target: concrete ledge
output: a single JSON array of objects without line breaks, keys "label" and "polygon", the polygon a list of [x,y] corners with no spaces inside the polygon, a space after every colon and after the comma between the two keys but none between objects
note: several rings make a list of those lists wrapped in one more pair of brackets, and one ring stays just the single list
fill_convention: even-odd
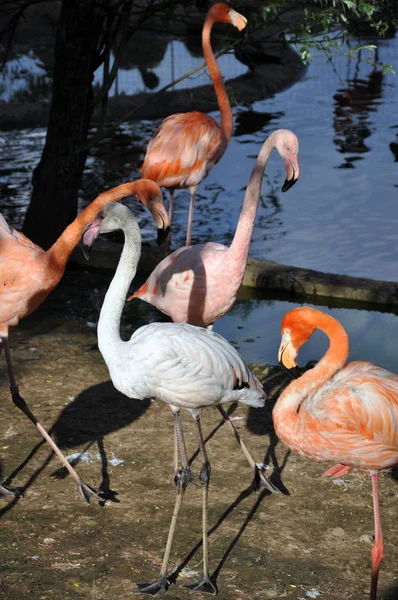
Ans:
[{"label": "concrete ledge", "polygon": [[272,291],[282,291],[297,294],[319,297],[323,297],[375,304],[398,306],[398,282],[393,282],[376,280],[345,275],[339,275],[279,264],[271,261],[260,261],[250,259],[248,263],[242,285]]},{"label": "concrete ledge", "polygon": [[[355,302],[357,308],[362,308],[394,312],[398,312],[398,282],[383,281],[357,277],[322,272],[314,270],[279,264],[271,261],[262,261],[249,259],[243,281],[243,286],[265,291],[275,298],[284,293],[293,296],[306,296],[315,300],[321,298],[340,301],[341,306],[348,306]],[[84,259],[81,248],[76,248],[71,258],[71,262],[87,268],[102,268],[115,269],[118,263],[123,244],[104,238],[98,238],[92,252],[89,263]],[[143,243],[141,258],[138,269],[145,278],[165,256],[163,247],[159,247],[154,243]],[[361,303],[365,306],[360,307],[357,303]],[[241,293],[241,297],[246,295]]]}]

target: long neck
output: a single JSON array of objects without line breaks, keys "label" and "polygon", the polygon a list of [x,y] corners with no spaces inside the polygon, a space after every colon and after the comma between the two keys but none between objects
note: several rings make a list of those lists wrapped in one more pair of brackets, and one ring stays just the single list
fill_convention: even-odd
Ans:
[{"label": "long neck", "polygon": [[230,256],[233,256],[235,260],[241,264],[246,265],[257,210],[261,191],[261,188],[264,171],[270,155],[275,145],[275,139],[274,134],[271,134],[264,143],[257,158],[247,186],[238,223],[234,237],[229,250]]},{"label": "long neck", "polygon": [[[290,383],[280,396],[273,410],[273,416],[276,433],[283,439],[293,430],[299,418],[299,409],[302,402],[309,396],[321,388],[339,370],[343,367],[347,360],[349,351],[348,337],[341,324],[325,313],[318,313],[317,320],[317,328],[324,332],[329,338],[330,344],[326,353],[313,369],[308,370],[300,377]],[[285,432],[280,435],[281,431]]]},{"label": "long neck", "polygon": [[125,223],[123,230],[125,237],[124,247],[114,276],[109,287],[104,300],[100,314],[98,325],[98,346],[106,362],[109,364],[107,359],[114,360],[116,348],[121,346],[123,342],[120,337],[120,325],[121,317],[127,294],[129,287],[135,275],[141,252],[141,237],[138,224],[132,220]]},{"label": "long neck", "polygon": [[221,123],[221,129],[224,139],[225,146],[227,146],[231,138],[233,129],[233,120],[231,107],[228,96],[226,92],[221,73],[211,48],[210,37],[211,30],[214,24],[214,19],[211,15],[206,18],[202,32],[202,44],[204,57],[214,86],[220,111]]},{"label": "long neck", "polygon": [[61,277],[71,253],[80,241],[82,232],[85,226],[93,220],[101,209],[107,203],[117,201],[134,194],[137,183],[136,181],[120,185],[107,191],[102,193],[84,209],[64,231],[55,243],[46,252],[50,265],[53,267],[55,272]]}]

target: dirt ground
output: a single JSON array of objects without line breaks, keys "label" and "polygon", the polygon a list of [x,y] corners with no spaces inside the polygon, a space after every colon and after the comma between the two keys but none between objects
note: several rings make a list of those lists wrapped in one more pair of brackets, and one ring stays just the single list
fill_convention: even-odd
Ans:
[{"label": "dirt ground", "polygon": [[[173,421],[167,406],[154,402],[131,401],[114,390],[96,344],[95,322],[110,275],[110,271],[69,270],[63,281],[37,312],[12,331],[12,352],[21,392],[39,419],[51,432],[86,482],[105,491],[109,501],[84,505],[71,478],[67,477],[31,423],[10,402],[5,365],[1,360],[0,452],[1,478],[24,489],[24,497],[0,501],[1,599],[59,600],[69,598],[92,600],[119,600],[132,597],[136,582],[156,580],[159,572],[175,496],[171,483],[173,451]],[[219,590],[219,598],[224,600],[288,598],[294,600],[317,598],[328,600],[364,599],[368,597],[373,526],[370,479],[366,474],[357,472],[335,481],[320,478],[326,467],[289,454],[276,440],[271,426],[271,409],[286,380],[277,367],[254,367],[262,378],[270,400],[262,410],[240,407],[233,411],[234,422],[258,462],[266,462],[282,494],[253,493],[249,466],[215,408],[202,411],[204,432],[210,438],[207,445],[212,467],[209,519],[210,569]],[[192,596],[182,585],[198,578],[201,572],[201,489],[190,486],[186,493],[171,554],[169,571],[175,581],[166,594],[171,600]],[[385,554],[379,581],[379,600],[398,599],[398,559],[397,482],[392,473],[381,474],[381,508],[385,539]],[[189,415],[183,415],[189,455],[194,454],[197,448],[194,425]],[[198,473],[200,460],[193,461],[193,472]],[[98,289],[95,299],[89,290]]]}]

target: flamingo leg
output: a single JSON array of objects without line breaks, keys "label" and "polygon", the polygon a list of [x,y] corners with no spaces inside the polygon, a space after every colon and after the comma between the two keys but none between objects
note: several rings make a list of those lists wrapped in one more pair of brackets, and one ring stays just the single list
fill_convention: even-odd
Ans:
[{"label": "flamingo leg", "polygon": [[196,192],[197,186],[193,187],[195,188],[190,188],[190,203],[189,208],[188,223],[186,239],[185,245],[187,246],[191,245],[191,237],[192,227],[194,208],[194,200]]},{"label": "flamingo leg", "polygon": [[[16,383],[11,357],[8,338],[3,337],[2,342],[4,349],[7,365],[10,383],[10,391],[14,405],[22,411],[36,427],[39,432],[49,444],[54,452],[58,457],[69,472],[71,476],[74,480],[78,487],[79,494],[86,503],[90,503],[91,498],[101,501],[102,499],[95,490],[86,484],[78,475],[64,456],[50,436],[33,414],[24,400],[20,395],[18,386]],[[14,490],[9,490],[12,495]]]},{"label": "flamingo leg", "polygon": [[384,548],[384,544],[381,526],[380,514],[379,497],[378,472],[371,474],[372,484],[372,492],[374,516],[375,535],[375,539],[371,554],[372,561],[371,580],[370,597],[369,595],[370,600],[376,600],[378,578],[380,565],[382,561]]},{"label": "flamingo leg", "polygon": [[351,471],[352,467],[342,464],[338,464],[334,465],[322,474],[323,478],[327,477],[331,477],[333,478],[342,476],[347,474]]},{"label": "flamingo leg", "polygon": [[177,521],[183,498],[187,486],[191,481],[191,474],[184,439],[183,432],[179,410],[173,411],[175,430],[175,434],[181,459],[181,470],[175,472],[173,482],[177,489],[177,495],[168,535],[167,541],[159,577],[155,582],[149,582],[137,583],[138,589],[133,591],[133,594],[137,594],[146,593],[154,596],[165,592],[170,585],[170,581],[167,577],[167,569],[173,538],[175,532]]},{"label": "flamingo leg", "polygon": [[210,481],[211,467],[206,450],[200,420],[199,413],[195,418],[195,422],[197,430],[200,448],[203,460],[199,478],[202,484],[202,529],[203,551],[203,576],[201,580],[182,586],[191,591],[211,594],[216,595],[218,592],[217,588],[211,580],[208,567],[208,490]]},{"label": "flamingo leg", "polygon": [[169,218],[171,224],[173,213],[173,205],[174,193],[174,189],[170,189],[169,194]]},{"label": "flamingo leg", "polygon": [[267,478],[264,475],[260,470],[251,455],[226,411],[219,404],[217,407],[227,424],[231,432],[234,436],[241,448],[252,470],[253,480],[253,488],[257,491],[263,486],[267,488],[270,492],[279,492],[280,490]]}]

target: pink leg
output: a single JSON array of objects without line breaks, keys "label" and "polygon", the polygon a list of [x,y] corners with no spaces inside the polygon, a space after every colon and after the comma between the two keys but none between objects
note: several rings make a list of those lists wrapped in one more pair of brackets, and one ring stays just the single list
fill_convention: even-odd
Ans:
[{"label": "pink leg", "polygon": [[375,539],[371,554],[372,562],[370,600],[376,600],[378,578],[380,565],[383,557],[384,545],[381,527],[380,514],[379,497],[378,476],[378,472],[371,474],[372,484],[372,491],[374,515]]},{"label": "pink leg", "polygon": [[346,465],[340,464],[336,464],[322,474],[322,477],[337,477],[345,475],[349,473],[352,468],[352,467]]},{"label": "pink leg", "polygon": [[86,503],[89,503],[91,498],[98,500],[103,500],[94,489],[87,485],[78,475],[63,455],[55,443],[30,410],[24,399],[20,396],[18,387],[15,378],[11,359],[8,338],[3,336],[2,341],[4,348],[10,383],[10,390],[13,402],[29,419],[36,427],[40,433],[49,444],[54,452],[58,457],[66,468],[78,486],[79,494]]},{"label": "pink leg", "polygon": [[191,238],[192,226],[194,207],[194,200],[197,187],[197,186],[194,188],[190,188],[190,201],[189,210],[188,223],[186,240],[185,245],[187,246],[191,245]]},{"label": "pink leg", "polygon": [[169,193],[169,216],[170,222],[171,224],[173,213],[173,205],[174,189],[171,189]]}]

